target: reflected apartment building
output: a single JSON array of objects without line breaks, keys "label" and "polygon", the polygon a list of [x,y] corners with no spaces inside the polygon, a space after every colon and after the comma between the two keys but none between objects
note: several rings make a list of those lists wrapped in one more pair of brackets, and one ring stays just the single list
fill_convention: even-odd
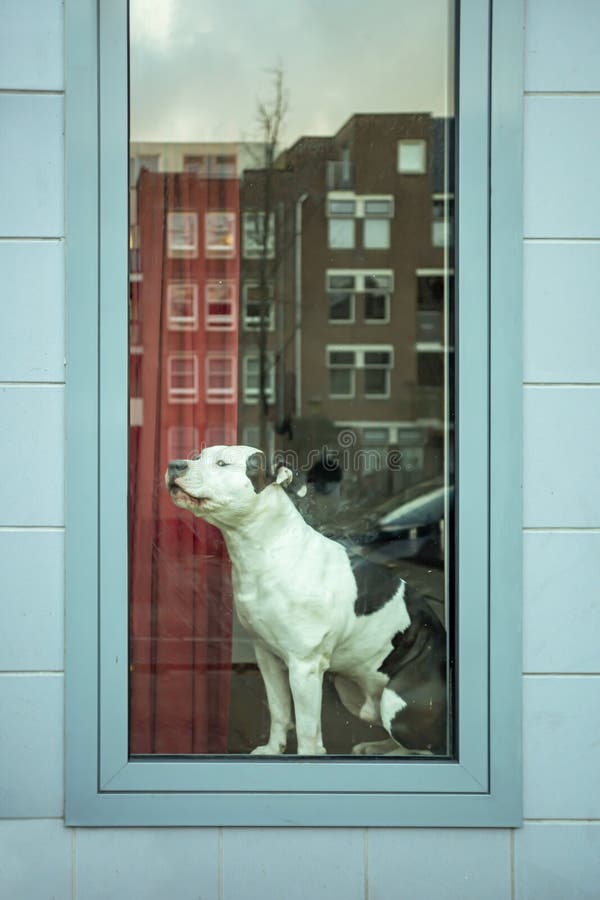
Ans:
[{"label": "reflected apartment building", "polygon": [[[228,566],[220,533],[176,509],[161,486],[168,459],[188,457],[204,445],[239,442],[294,454],[299,466],[314,471],[315,451],[325,463],[334,452],[366,453],[357,467],[345,457],[334,507],[324,497],[319,521],[343,510],[340,495],[352,510],[352,527],[361,527],[356,511],[401,494],[409,485],[439,483],[444,469],[445,384],[451,345],[448,301],[452,291],[452,122],[423,114],[355,115],[331,137],[304,137],[278,155],[272,169],[262,167],[264,148],[257,144],[131,144],[130,168],[130,444],[131,752],[224,752],[227,745],[231,662],[251,661],[252,654],[232,617]],[[384,463],[389,450],[396,452],[401,464],[391,470]]]}]

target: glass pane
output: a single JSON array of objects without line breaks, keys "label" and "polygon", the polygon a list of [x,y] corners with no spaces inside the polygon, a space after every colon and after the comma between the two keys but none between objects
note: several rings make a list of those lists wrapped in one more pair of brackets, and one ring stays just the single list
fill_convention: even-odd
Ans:
[{"label": "glass pane", "polygon": [[206,7],[190,0],[173,3],[130,0],[130,302],[129,541],[130,755],[353,755],[358,759],[392,754],[395,766],[416,755],[426,760],[454,756],[453,722],[454,422],[454,1],[432,0],[424,5],[375,0],[363,9],[340,1],[277,7],[270,0]]}]

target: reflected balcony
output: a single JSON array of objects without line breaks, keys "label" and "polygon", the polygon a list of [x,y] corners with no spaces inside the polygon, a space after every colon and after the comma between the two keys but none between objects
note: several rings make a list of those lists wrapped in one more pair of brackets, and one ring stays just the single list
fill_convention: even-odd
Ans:
[{"label": "reflected balcony", "polygon": [[354,164],[348,161],[328,161],[326,164],[326,185],[328,190],[349,190],[354,188]]}]

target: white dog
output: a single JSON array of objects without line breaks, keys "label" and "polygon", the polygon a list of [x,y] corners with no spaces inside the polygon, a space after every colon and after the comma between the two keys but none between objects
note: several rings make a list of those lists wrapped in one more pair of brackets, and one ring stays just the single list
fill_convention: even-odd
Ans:
[{"label": "white dog", "polygon": [[305,522],[285,491],[294,476],[283,466],[266,485],[265,456],[254,448],[242,446],[207,447],[196,459],[170,461],[165,478],[174,503],[222,530],[232,563],[233,594],[237,615],[253,639],[259,668],[264,680],[270,714],[269,741],[251,752],[266,755],[284,753],[292,720],[293,699],[299,755],[326,754],[321,731],[322,680],[327,669],[335,673],[335,686],[345,707],[366,722],[385,726],[391,740],[356,745],[352,751],[359,754],[423,752],[446,753],[446,638],[441,625],[426,603],[410,593],[405,583],[389,569],[348,553],[344,546],[320,534]]}]

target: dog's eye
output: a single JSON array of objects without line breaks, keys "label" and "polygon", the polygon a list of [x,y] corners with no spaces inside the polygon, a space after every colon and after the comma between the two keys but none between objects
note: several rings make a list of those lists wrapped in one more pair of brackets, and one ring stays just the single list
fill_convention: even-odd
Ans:
[{"label": "dog's eye", "polygon": [[216,463],[217,466],[226,466],[230,464],[222,460],[218,460]]}]

